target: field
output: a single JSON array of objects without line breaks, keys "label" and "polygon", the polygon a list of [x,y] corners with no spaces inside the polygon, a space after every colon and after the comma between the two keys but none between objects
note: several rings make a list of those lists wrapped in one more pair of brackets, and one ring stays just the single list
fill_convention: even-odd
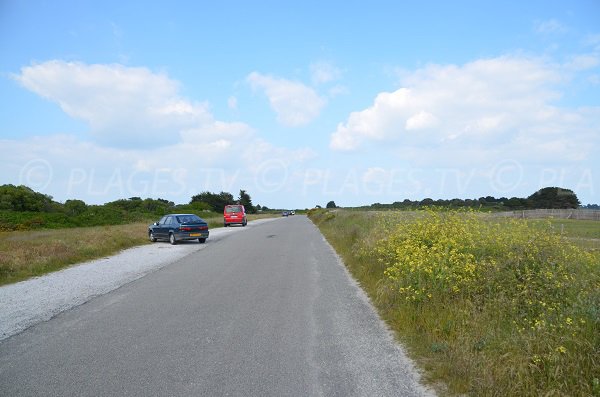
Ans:
[{"label": "field", "polygon": [[554,231],[562,235],[568,240],[574,244],[579,246],[584,249],[593,251],[600,252],[600,221],[584,220],[560,219],[549,219],[551,220],[537,221],[532,221],[532,224],[538,225],[538,227],[545,227],[549,224]]},{"label": "field", "polygon": [[[114,254],[121,250],[135,246],[149,243],[147,236],[147,230],[148,224],[155,220],[121,225],[99,226],[83,228],[72,228],[25,231],[0,232],[0,285],[13,283],[61,269],[77,263]],[[223,227],[222,215],[212,213],[208,216],[202,215],[209,224],[209,228]],[[257,219],[274,216],[269,214],[263,215],[248,215],[249,221]]]},{"label": "field", "polygon": [[440,210],[369,212],[317,210],[309,215],[343,259],[350,271],[369,295],[382,316],[424,370],[424,378],[443,395],[506,396],[600,396],[600,221],[542,220],[528,221],[499,218],[470,211],[444,211]]}]

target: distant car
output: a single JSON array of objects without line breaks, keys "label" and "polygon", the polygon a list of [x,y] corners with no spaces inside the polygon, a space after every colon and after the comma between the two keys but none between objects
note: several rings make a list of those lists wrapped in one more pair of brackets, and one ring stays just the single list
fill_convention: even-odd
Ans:
[{"label": "distant car", "polygon": [[293,210],[292,209],[289,213],[289,215],[295,215],[295,211]]},{"label": "distant car", "polygon": [[224,225],[225,227],[229,226],[233,224],[240,224],[243,226],[247,226],[247,218],[244,205],[226,205],[224,209]]},{"label": "distant car", "polygon": [[287,211],[283,211],[282,214],[283,217],[287,217],[289,214],[289,212]]},{"label": "distant car", "polygon": [[206,221],[194,214],[169,214],[164,216],[158,221],[149,226],[148,230],[148,234],[150,241],[155,242],[158,240],[167,240],[174,245],[179,241],[186,240],[197,240],[201,243],[205,243],[209,235],[209,229]]}]

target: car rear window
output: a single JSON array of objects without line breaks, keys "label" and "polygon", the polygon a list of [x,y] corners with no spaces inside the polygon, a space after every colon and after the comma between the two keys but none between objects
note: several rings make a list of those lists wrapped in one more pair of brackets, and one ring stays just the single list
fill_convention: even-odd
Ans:
[{"label": "car rear window", "polygon": [[242,210],[241,206],[229,206],[225,208],[225,212],[228,213],[233,213],[242,212]]},{"label": "car rear window", "polygon": [[177,219],[179,223],[198,223],[202,221],[198,216],[194,215],[184,215],[180,216],[177,216]]}]

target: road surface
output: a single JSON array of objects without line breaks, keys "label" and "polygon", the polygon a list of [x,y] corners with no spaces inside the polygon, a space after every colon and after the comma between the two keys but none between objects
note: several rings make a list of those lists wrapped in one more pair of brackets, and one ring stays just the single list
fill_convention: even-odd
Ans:
[{"label": "road surface", "polygon": [[420,396],[432,393],[421,386],[413,366],[382,324],[364,295],[351,279],[333,251],[310,221],[305,216],[295,216],[262,224],[241,233],[233,233],[217,241],[208,240],[206,247],[154,272],[0,342],[0,396]]}]

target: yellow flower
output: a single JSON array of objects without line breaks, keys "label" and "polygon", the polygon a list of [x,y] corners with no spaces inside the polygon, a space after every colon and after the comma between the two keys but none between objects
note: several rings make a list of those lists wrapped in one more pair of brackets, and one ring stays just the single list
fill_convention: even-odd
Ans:
[{"label": "yellow flower", "polygon": [[563,354],[567,352],[567,349],[563,346],[561,346],[563,345],[559,346],[554,350],[560,353],[564,353]]}]

